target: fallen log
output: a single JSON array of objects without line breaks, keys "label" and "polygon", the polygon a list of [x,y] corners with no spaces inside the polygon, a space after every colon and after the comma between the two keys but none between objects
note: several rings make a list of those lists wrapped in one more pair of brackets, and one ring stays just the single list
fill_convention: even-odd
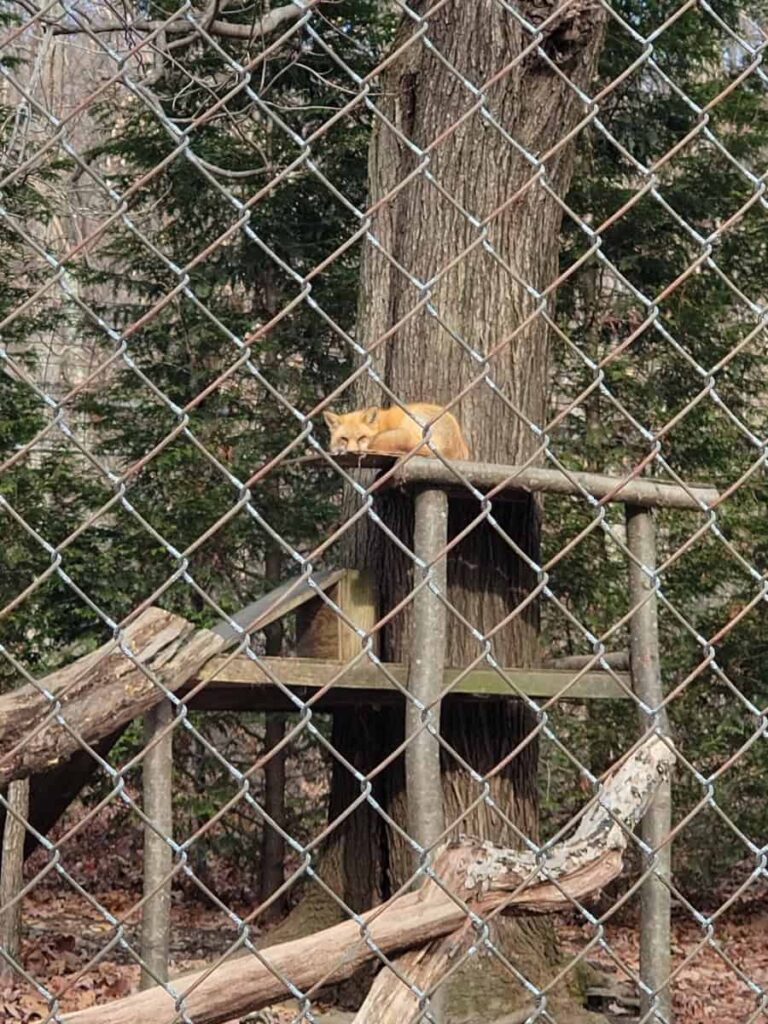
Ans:
[{"label": "fallen log", "polygon": [[[120,640],[112,640],[96,650],[33,684],[28,684],[0,698],[0,787],[15,779],[49,771],[81,749],[83,740],[91,745],[108,736],[161,700],[163,693],[152,680],[153,675],[173,692],[194,675],[209,658],[223,649],[227,641],[207,630],[198,629],[181,617],[151,606],[123,630]],[[125,651],[133,652],[135,662]]]},{"label": "fallen log", "polygon": [[[518,879],[518,891],[509,898],[517,911],[540,912],[561,910],[570,903],[568,897],[578,898],[602,888],[620,872],[630,830],[639,821],[663,778],[667,776],[674,762],[672,750],[659,738],[651,736],[627,759],[610,773],[599,798],[588,805],[573,836],[546,853],[540,868],[533,853],[513,851],[482,844],[489,852],[487,864],[477,863],[473,870],[476,877],[487,877],[493,887],[503,864],[506,868],[509,884]],[[465,926],[462,934],[445,937],[416,952],[410,952],[396,961],[396,971],[386,966],[377,976],[352,1024],[388,1024],[392,1021],[411,1021],[419,1008],[419,999],[413,989],[428,992],[475,937],[472,931]]]},{"label": "fallen log", "polygon": [[[407,963],[420,969],[419,984],[427,988],[465,933],[471,935],[468,912],[446,890],[482,917],[492,913],[543,913],[561,910],[601,888],[618,875],[630,830],[644,813],[661,779],[668,775],[675,758],[668,744],[652,735],[608,777],[599,795],[589,803],[573,836],[537,858],[531,852],[510,850],[491,843],[462,839],[443,848],[433,865],[442,885],[429,881],[417,891],[399,896],[362,916],[363,925],[351,920],[298,940],[284,943],[245,956],[227,957],[205,969],[176,978],[167,988],[160,986],[111,1003],[65,1015],[65,1024],[169,1024],[185,1015],[197,1024],[220,1024],[301,991],[307,995],[350,976],[364,963],[380,954],[396,954],[440,940],[421,957],[415,953]],[[359,1024],[398,1020],[417,1005],[413,992],[387,969],[380,973],[355,1020]]]}]

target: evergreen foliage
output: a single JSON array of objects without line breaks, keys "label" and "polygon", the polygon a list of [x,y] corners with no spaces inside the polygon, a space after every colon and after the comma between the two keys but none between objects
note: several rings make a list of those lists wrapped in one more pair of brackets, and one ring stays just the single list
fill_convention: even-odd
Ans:
[{"label": "evergreen foliage", "polygon": [[[51,569],[56,547],[116,493],[104,474],[77,456],[58,427],[39,448],[0,473],[0,606],[45,577],[0,625],[0,642],[32,672],[52,667],[73,641],[92,646],[109,631],[68,580],[116,622],[148,596],[204,625],[218,618],[200,591],[231,612],[266,589],[265,558],[278,545],[286,568],[326,534],[337,513],[338,477],[288,466],[262,480],[257,471],[301,439],[307,414],[347,378],[352,356],[342,332],[354,333],[360,239],[333,257],[361,226],[354,210],[364,208],[370,112],[360,99],[315,140],[315,134],[361,91],[355,79],[376,64],[393,34],[393,19],[376,0],[346,0],[323,7],[323,30],[337,60],[305,29],[258,66],[244,87],[233,67],[253,58],[236,39],[186,47],[152,85],[163,115],[139,100],[101,108],[105,134],[89,155],[116,193],[128,195],[126,216],[114,220],[95,262],[77,271],[83,288],[104,298],[96,311],[125,336],[125,351],[80,402],[77,413],[90,419],[100,461],[125,478],[114,503],[60,552],[66,579]],[[757,180],[764,167],[768,114],[765,80],[752,73],[726,94],[748,61],[721,26],[701,6],[687,10],[654,38],[653,53],[600,99],[600,122],[583,133],[568,206],[594,229],[624,210],[600,236],[600,251],[618,275],[595,255],[576,268],[557,293],[558,365],[553,397],[561,407],[592,386],[587,398],[551,432],[552,451],[570,468],[621,471],[639,463],[655,446],[673,474],[726,488],[758,462],[766,432],[764,292],[768,226]],[[715,797],[757,846],[766,823],[760,785],[768,765],[756,735],[768,696],[764,600],[739,619],[740,611],[762,593],[767,541],[763,468],[745,480],[680,556],[664,564],[706,521],[694,512],[658,514],[663,593],[685,621],[661,604],[664,683],[670,691],[707,657],[711,661],[670,706],[677,742],[706,777],[742,744],[751,743],[736,765],[712,782]],[[625,559],[620,544],[598,525],[550,569],[550,587],[571,615],[598,637],[628,611]],[[556,713],[554,731],[597,774],[632,740],[635,716],[607,702],[582,714]],[[8,459],[49,424],[51,411],[31,387],[0,367],[0,460]],[[691,883],[706,869],[706,883],[745,850],[742,840],[707,810],[692,820],[677,846],[697,854],[679,865]],[[22,303],[50,270],[32,266],[20,236],[0,218],[0,320]],[[68,170],[53,162],[20,179],[3,196],[3,206],[21,225],[44,224],[51,213],[44,182]],[[38,303],[3,330],[3,346],[34,373],[34,339],[62,323],[62,308]],[[546,748],[546,819],[553,829],[584,802],[572,766]],[[549,497],[545,506],[545,557],[552,557],[596,517],[585,503]],[[639,59],[646,48],[613,19],[602,57],[596,93]],[[548,654],[591,652],[586,637],[548,602],[543,603]],[[643,37],[672,17],[678,4],[616,0],[615,13]],[[562,270],[573,268],[594,241],[568,214],[563,221]],[[701,798],[703,788],[688,770],[676,783],[678,819]],[[721,21],[743,32],[743,16],[766,17],[727,0],[717,8]],[[13,119],[0,110],[0,150],[9,145]],[[95,332],[108,355],[115,345],[86,317],[81,331]],[[621,508],[610,506],[604,520],[621,537]],[[251,341],[248,354],[237,342],[274,319],[274,327]],[[176,8],[173,0],[152,4],[153,17]],[[610,637],[610,648],[627,644],[624,627]],[[4,658],[0,678],[20,682]],[[21,527],[10,508],[50,545]]]},{"label": "evergreen foliage", "polygon": [[[573,345],[559,344],[558,400],[564,404],[597,381],[601,383],[552,436],[552,448],[571,468],[626,471],[657,449],[664,462],[650,461],[647,472],[662,479],[711,482],[724,491],[758,462],[768,421],[765,397],[766,336],[762,327],[768,221],[757,195],[768,130],[767,82],[753,73],[727,93],[750,59],[702,9],[690,9],[654,40],[653,56],[601,101],[600,120],[605,132],[593,127],[579,152],[578,171],[567,203],[596,229],[626,205],[624,212],[601,235],[601,251],[619,273],[592,257],[571,275],[560,295],[560,321]],[[758,711],[768,700],[768,678],[764,665],[765,603],[761,600],[735,628],[706,643],[761,592],[765,560],[765,474],[760,468],[719,507],[716,523],[685,546],[707,520],[707,516],[668,510],[656,514],[663,600],[660,605],[663,678],[667,693],[712,658],[670,705],[673,730],[682,751],[705,778],[762,728]],[[596,636],[604,635],[628,610],[626,562],[620,545],[599,527],[552,568],[552,588],[573,615]],[[677,843],[677,871],[704,874],[707,885],[746,850],[741,839],[708,809],[696,815]],[[580,732],[585,764],[598,775],[633,737],[637,718],[624,707],[600,704],[581,723],[566,715],[562,727]],[[766,769],[758,744],[715,781],[713,795],[739,827],[758,841],[765,823],[754,797],[756,780]],[[546,549],[553,555],[595,517],[584,503],[551,500],[546,507]],[[603,51],[598,88],[615,80],[644,50],[614,21]],[[675,5],[621,3],[614,9],[640,33],[652,32],[676,11]],[[592,653],[590,643],[550,607],[545,613],[548,635],[556,653]],[[681,770],[676,780],[676,818],[680,818],[702,798],[702,785],[689,770]],[[572,266],[591,242],[571,218],[564,218],[562,269]],[[557,819],[573,811],[582,798],[571,770],[554,757],[570,780],[557,787]],[[728,2],[717,7],[719,18],[743,34],[745,9]],[[623,510],[606,508],[606,522],[622,539]],[[625,626],[606,641],[614,649],[629,645]],[[696,112],[704,108],[723,93],[705,118]],[[661,159],[678,144],[680,148],[670,160]]]}]

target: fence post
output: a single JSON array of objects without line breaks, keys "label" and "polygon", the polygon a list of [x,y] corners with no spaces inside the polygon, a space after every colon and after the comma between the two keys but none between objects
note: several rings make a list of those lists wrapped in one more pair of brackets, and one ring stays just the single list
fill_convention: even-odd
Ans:
[{"label": "fence post", "polygon": [[[435,704],[430,713],[435,726],[439,726],[439,698],[443,682],[446,651],[446,619],[445,606],[428,586],[421,589],[414,599],[412,647],[408,678],[408,691],[413,699],[406,702],[405,729],[407,744],[405,753],[409,835],[423,847],[427,847],[437,840],[444,827],[443,799],[440,772],[440,748],[437,739],[426,730],[416,733],[422,722],[422,707]],[[422,562],[430,564],[447,545],[448,502],[446,492],[436,489],[418,490],[415,496],[414,553]],[[444,557],[430,567],[434,585],[445,596],[447,586],[446,558]]]},{"label": "fence post", "polygon": [[[29,802],[30,782],[28,777],[12,781],[8,785],[6,814],[2,842],[2,866],[0,870],[0,945],[8,956],[18,961],[21,948],[22,901],[17,898],[23,887],[24,844],[26,831],[24,823],[29,819]],[[15,973],[13,966],[4,959],[0,959],[0,982],[13,982]]]},{"label": "fence post", "polygon": [[[408,691],[411,698],[405,702],[405,759],[408,833],[424,850],[435,843],[445,827],[439,742],[427,729],[417,732],[422,722],[422,708],[431,706],[430,717],[439,732],[440,709],[439,700],[443,683],[446,654],[446,607],[428,586],[424,586],[414,598],[412,643],[408,676]],[[446,491],[438,489],[417,489],[414,499],[414,554],[429,566],[433,584],[444,597],[447,593],[447,556],[435,561],[448,543],[448,501]],[[445,992],[437,991],[429,1000],[429,1009],[423,1019],[434,1024],[443,1019],[445,1008]],[[418,569],[414,578],[418,582]],[[416,854],[417,863],[422,859]]]},{"label": "fence post", "polygon": [[[668,840],[672,822],[671,781],[667,779],[660,783],[653,801],[641,823],[641,837],[651,852],[643,858],[643,870],[653,867],[652,873],[643,884],[641,892],[640,977],[643,987],[641,994],[641,1018],[652,1024],[672,1024],[669,980],[671,967],[671,896],[668,884],[671,877],[671,844]],[[663,698],[659,656],[657,600],[650,575],[656,568],[656,538],[651,509],[628,505],[626,509],[627,543],[633,557],[629,561],[630,603],[635,610],[630,620],[631,666],[634,692],[648,708],[659,709]],[[640,709],[640,727],[643,734],[651,725],[659,735],[670,735],[668,716],[664,707],[657,711],[646,712]]]},{"label": "fence post", "polygon": [[[144,813],[154,826],[144,825],[144,858],[143,889],[146,900],[143,907],[141,934],[141,954],[143,965],[141,975],[140,988],[145,989],[168,979],[170,932],[172,849],[164,838],[172,836],[173,822],[172,806],[173,734],[170,730],[145,755],[142,768]],[[164,699],[147,712],[144,719],[144,741],[147,746],[173,719],[173,709],[170,701]]]}]

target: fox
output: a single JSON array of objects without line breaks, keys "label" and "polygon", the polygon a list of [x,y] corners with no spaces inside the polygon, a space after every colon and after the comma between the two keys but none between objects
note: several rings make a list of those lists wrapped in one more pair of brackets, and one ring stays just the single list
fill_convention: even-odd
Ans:
[{"label": "fox", "polygon": [[[428,403],[414,403],[406,405],[407,413],[397,406],[382,408],[374,406],[341,414],[325,411],[323,415],[330,432],[330,454],[356,453],[403,454],[411,452],[424,437],[423,427],[434,420],[430,441],[436,451],[447,458],[469,459],[469,449],[456,418],[441,406]],[[431,458],[434,454],[427,445],[422,445],[415,454]]]}]

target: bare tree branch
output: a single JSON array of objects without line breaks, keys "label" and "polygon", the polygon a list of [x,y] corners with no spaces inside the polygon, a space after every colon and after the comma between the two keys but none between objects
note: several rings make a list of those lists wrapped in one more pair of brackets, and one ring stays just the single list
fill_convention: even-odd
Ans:
[{"label": "bare tree branch", "polygon": [[[207,22],[207,17],[203,17],[200,28],[212,35],[224,38],[251,40],[270,34],[283,24],[297,19],[304,13],[301,7],[291,3],[272,10],[250,24],[239,24],[217,19]],[[105,24],[89,25],[87,29],[83,26],[69,26],[46,22],[52,29],[54,35],[74,35],[86,32],[97,34],[132,31],[146,33],[162,30],[169,35],[188,34],[194,26],[186,19],[182,18],[169,22],[141,19],[129,22],[112,22]]]}]

